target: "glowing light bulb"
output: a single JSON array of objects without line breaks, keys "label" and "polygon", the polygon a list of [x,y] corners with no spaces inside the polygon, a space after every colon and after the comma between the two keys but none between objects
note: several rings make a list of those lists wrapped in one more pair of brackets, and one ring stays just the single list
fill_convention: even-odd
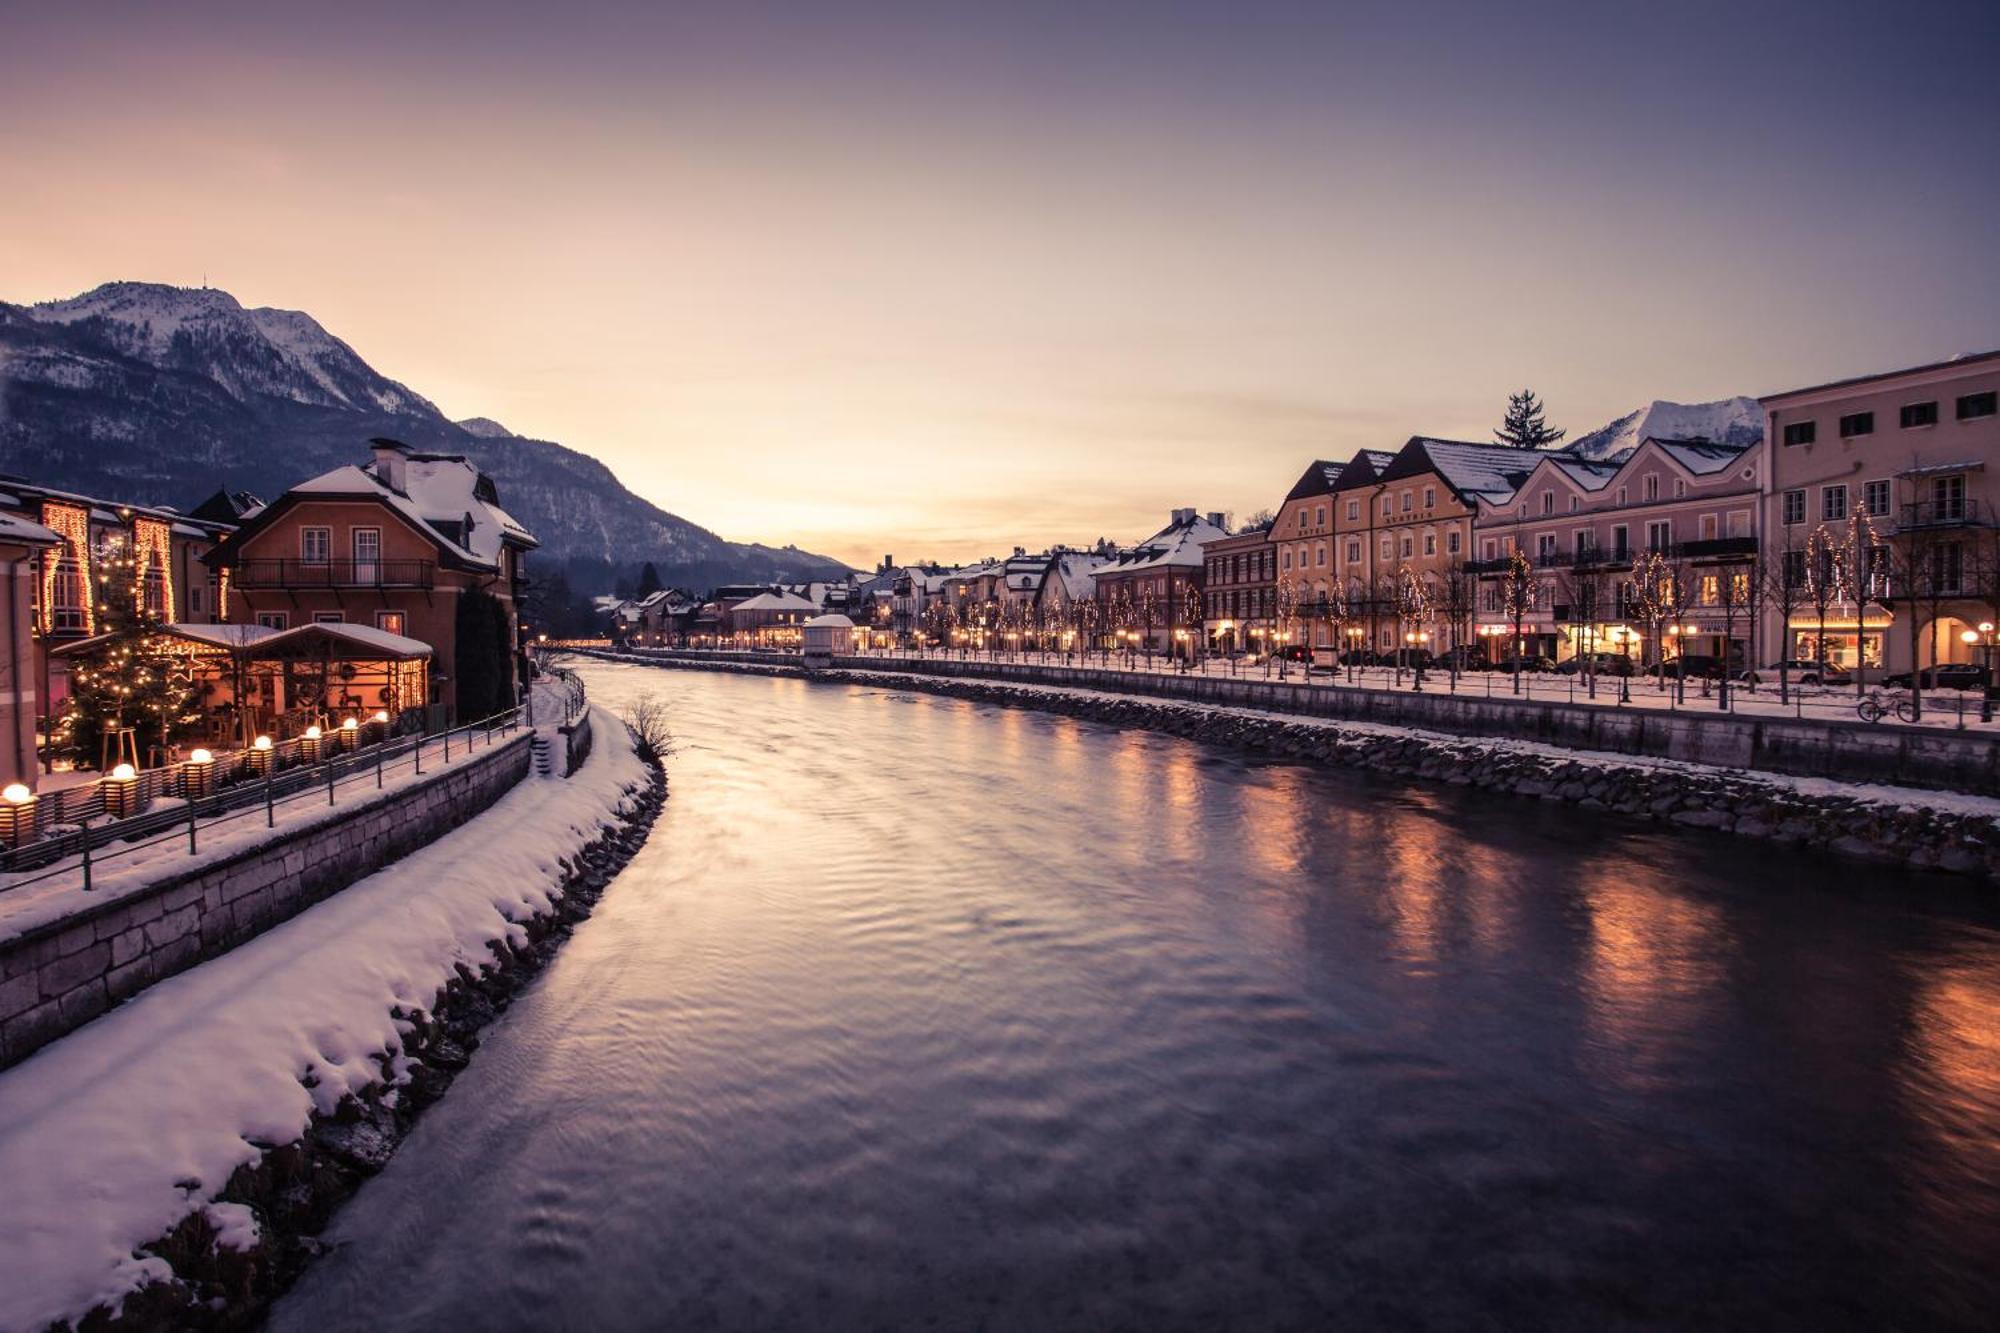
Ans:
[{"label": "glowing light bulb", "polygon": [[136,772],[133,766],[127,762],[121,762],[115,766],[110,777],[120,781],[126,781],[133,780],[136,776]]}]

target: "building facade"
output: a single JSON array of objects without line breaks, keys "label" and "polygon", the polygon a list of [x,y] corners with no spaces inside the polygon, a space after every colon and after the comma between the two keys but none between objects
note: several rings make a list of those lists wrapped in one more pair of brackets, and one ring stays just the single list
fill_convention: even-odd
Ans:
[{"label": "building facade", "polygon": [[1098,604],[1097,635],[1102,645],[1151,652],[1192,651],[1192,642],[1203,630],[1204,544],[1228,535],[1226,515],[1216,512],[1204,516],[1192,508],[1176,509],[1164,529],[1094,570],[1094,594]]},{"label": "building facade", "polygon": [[1249,651],[1265,646],[1272,631],[1276,607],[1278,548],[1271,538],[1271,529],[1256,528],[1204,543],[1205,570],[1202,598],[1204,641],[1211,652],[1227,653]]},{"label": "building facade", "polygon": [[[1833,661],[1895,672],[1942,663],[1977,660],[1987,651],[1978,625],[2000,622],[2000,487],[1988,467],[2000,454],[2000,350],[1945,362],[1792,390],[1764,397],[1770,465],[1761,504],[1768,552],[1793,567],[1795,589],[1765,611],[1766,636],[1789,656],[1814,658],[1823,650]],[[1822,603],[1831,598],[1835,614],[1828,620]]]}]

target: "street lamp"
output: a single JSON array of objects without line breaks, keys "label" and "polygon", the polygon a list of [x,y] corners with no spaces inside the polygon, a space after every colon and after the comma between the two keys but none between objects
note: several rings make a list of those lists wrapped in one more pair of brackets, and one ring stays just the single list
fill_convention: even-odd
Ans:
[{"label": "street lamp", "polygon": [[1631,660],[1630,647],[1631,640],[1634,636],[1633,631],[1623,625],[1609,630],[1610,637],[1619,650],[1621,657],[1621,671],[1619,676],[1620,692],[1619,698],[1621,703],[1629,703],[1631,698],[1630,691]]},{"label": "street lamp", "polygon": [[1995,622],[1981,622],[1976,629],[1965,630],[1961,637],[1966,644],[1979,646],[1985,677],[1981,683],[1981,711],[1980,716],[1982,723],[1990,723],[1993,719],[1992,655],[1995,644]]}]

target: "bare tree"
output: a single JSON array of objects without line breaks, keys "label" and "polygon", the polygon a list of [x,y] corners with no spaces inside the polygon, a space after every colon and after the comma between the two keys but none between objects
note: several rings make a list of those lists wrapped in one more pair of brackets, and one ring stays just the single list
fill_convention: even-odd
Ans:
[{"label": "bare tree", "polygon": [[1764,599],[1776,613],[1780,629],[1780,641],[1777,648],[1781,705],[1789,701],[1789,665],[1792,655],[1792,622],[1807,598],[1807,552],[1798,544],[1796,525],[1784,525],[1784,543],[1775,551],[1768,553],[1764,565],[1762,586]]},{"label": "bare tree", "polygon": [[625,710],[624,719],[632,735],[635,752],[647,764],[661,764],[675,752],[675,742],[669,725],[668,708],[664,700],[656,694],[647,694],[635,699]]}]

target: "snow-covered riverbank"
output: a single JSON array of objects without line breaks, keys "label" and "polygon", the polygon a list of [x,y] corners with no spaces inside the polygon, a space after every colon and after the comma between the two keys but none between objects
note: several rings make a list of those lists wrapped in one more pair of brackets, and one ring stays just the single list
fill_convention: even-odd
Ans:
[{"label": "snow-covered riverbank", "polygon": [[[408,1049],[441,992],[456,976],[475,975],[530,944],[532,924],[555,913],[579,853],[643,798],[653,774],[625,745],[603,743],[571,779],[529,779],[478,819],[220,958],[158,985],[0,1077],[0,1332],[21,1333],[121,1302],[135,1290],[175,1275],[166,1257],[143,1250],[199,1213],[222,1249],[249,1250],[258,1242],[258,1219],[251,1207],[219,1198],[232,1177],[366,1093],[405,1081],[412,1070]],[[615,717],[595,719],[603,739],[623,732]]]}]

